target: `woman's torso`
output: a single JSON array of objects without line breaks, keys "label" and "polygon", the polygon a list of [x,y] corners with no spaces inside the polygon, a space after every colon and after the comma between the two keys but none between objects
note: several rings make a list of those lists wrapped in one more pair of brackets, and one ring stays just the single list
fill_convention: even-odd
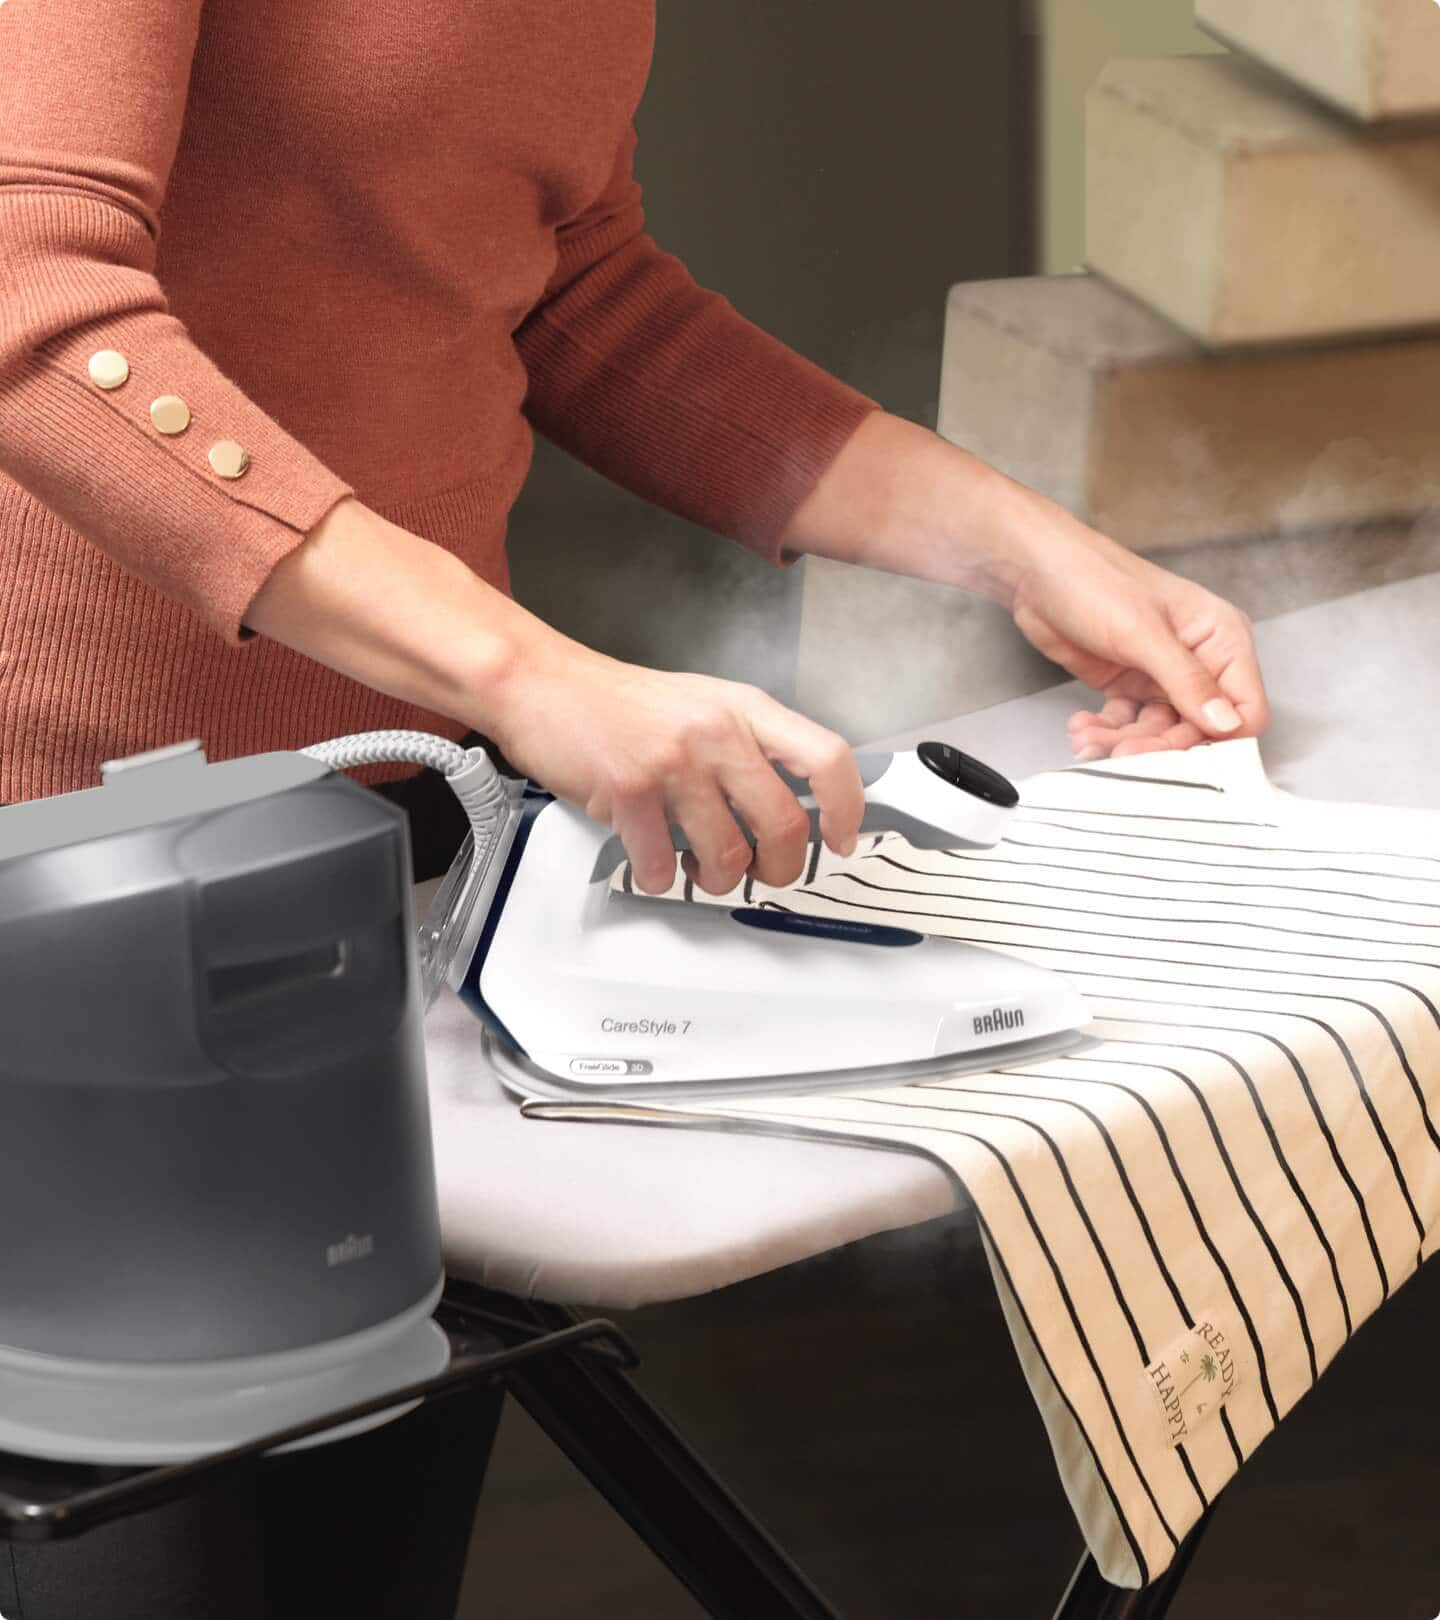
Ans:
[{"label": "woman's torso", "polygon": [[[504,521],[529,467],[530,432],[521,414],[526,378],[511,335],[540,298],[556,263],[555,232],[603,191],[644,86],[653,38],[653,0],[421,0],[403,7],[330,0],[206,0],[184,119],[162,213],[156,273],[174,314],[219,368],[381,514],[463,556],[478,573],[505,588]],[[200,735],[215,757],[306,742],[342,729],[429,724],[458,737],[465,726],[384,697],[263,639],[236,648],[92,547],[11,481],[0,475],[0,543],[9,576],[0,606],[0,801],[91,785],[100,758]]]}]

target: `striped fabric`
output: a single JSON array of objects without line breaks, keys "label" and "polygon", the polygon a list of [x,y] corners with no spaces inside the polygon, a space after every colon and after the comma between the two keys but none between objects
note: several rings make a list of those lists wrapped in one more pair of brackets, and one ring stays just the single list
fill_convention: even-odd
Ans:
[{"label": "striped fabric", "polygon": [[[959,1180],[974,1205],[1008,1322],[1081,1529],[1107,1579],[1130,1588],[1156,1579],[1209,1502],[1314,1383],[1345,1341],[1436,1248],[1440,1185],[1440,816],[1297,800],[1267,782],[1253,741],[1042,774],[1024,783],[1012,835],[992,851],[922,854],[888,834],[845,862],[823,853],[797,890],[751,889],[751,903],[900,924],[980,944],[1063,971],[1083,990],[1094,1015],[1093,1044],[1071,1055],[909,1087],[645,1106],[646,1116],[851,1138],[932,1156]],[[679,883],[670,897],[705,901]]]}]

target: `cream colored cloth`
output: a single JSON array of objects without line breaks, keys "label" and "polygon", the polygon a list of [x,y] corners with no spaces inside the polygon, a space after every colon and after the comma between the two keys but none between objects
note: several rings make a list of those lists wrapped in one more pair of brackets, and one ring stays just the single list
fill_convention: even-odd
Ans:
[{"label": "cream colored cloth", "polygon": [[[1026,781],[1012,833],[993,851],[921,854],[890,835],[845,862],[826,854],[802,889],[751,888],[749,902],[897,924],[975,942],[1065,972],[1083,991],[1094,1015],[1092,1046],[1071,1055],[910,1087],[644,1107],[645,1118],[866,1141],[928,1154],[962,1184],[976,1208],[1003,1307],[1077,1519],[1106,1579],[1131,1588],[1157,1578],[1209,1502],[1312,1385],[1350,1335],[1435,1249],[1440,1199],[1440,814],[1299,801],[1269,785],[1253,741],[1041,774]],[[564,1118],[564,1104],[527,1107],[527,1112]]]}]

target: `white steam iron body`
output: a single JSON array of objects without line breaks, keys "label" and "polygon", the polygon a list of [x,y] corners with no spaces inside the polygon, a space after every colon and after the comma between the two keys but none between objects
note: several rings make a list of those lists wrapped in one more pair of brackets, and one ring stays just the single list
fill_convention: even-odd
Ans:
[{"label": "white steam iron body", "polygon": [[[487,1052],[510,1089],[531,1096],[623,1095],[815,1088],[905,1080],[1022,1060],[1075,1046],[1091,1015],[1076,988],[1056,972],[989,950],[905,929],[750,905],[687,903],[627,895],[610,882],[625,853],[615,835],[568,804],[511,782],[512,813],[493,858],[485,895],[446,977],[485,1022]],[[898,831],[919,848],[985,847],[999,842],[1019,797],[1006,779],[944,743],[924,743],[913,753],[856,755],[866,790],[865,831]],[[818,838],[818,812],[805,784],[789,777],[811,814]]]}]

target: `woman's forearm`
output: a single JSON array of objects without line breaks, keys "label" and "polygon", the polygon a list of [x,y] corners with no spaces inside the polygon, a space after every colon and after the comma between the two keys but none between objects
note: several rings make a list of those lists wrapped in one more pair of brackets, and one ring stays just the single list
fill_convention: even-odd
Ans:
[{"label": "woman's forearm", "polygon": [[500,591],[483,581],[450,552],[380,517],[353,497],[342,500],[272,572],[244,616],[250,628],[372,688],[485,730],[492,706],[521,653],[537,640],[558,635]]},{"label": "woman's forearm", "polygon": [[1270,715],[1249,621],[1235,606],[1092,529],[1060,505],[1007,477],[923,428],[877,411],[860,425],[781,534],[781,547],[969,589],[1001,602],[1031,645],[1071,674],[1119,703],[1077,722],[1073,737],[1085,758],[1190,745],[1209,738],[1262,734]]},{"label": "woman's forearm", "polygon": [[[788,885],[803,871],[811,828],[788,786],[765,763],[773,760],[809,780],[821,809],[822,837],[839,854],[852,850],[863,810],[863,787],[844,739],[785,708],[757,688],[698,675],[641,669],[586,648],[535,618],[440,548],[382,519],[352,498],[338,504],[272,572],[245,615],[246,625],[370,686],[460,720],[492,741],[516,770],[620,833],[641,889],[660,893],[675,880],[674,822],[688,834],[687,874],[713,894],[729,893],[748,869],[766,884]],[[753,852],[736,815],[757,841]]]},{"label": "woman's forearm", "polygon": [[782,537],[783,548],[963,587],[1009,605],[1026,564],[1025,542],[1041,506],[1049,503],[931,431],[882,411],[867,417],[793,517]]}]

